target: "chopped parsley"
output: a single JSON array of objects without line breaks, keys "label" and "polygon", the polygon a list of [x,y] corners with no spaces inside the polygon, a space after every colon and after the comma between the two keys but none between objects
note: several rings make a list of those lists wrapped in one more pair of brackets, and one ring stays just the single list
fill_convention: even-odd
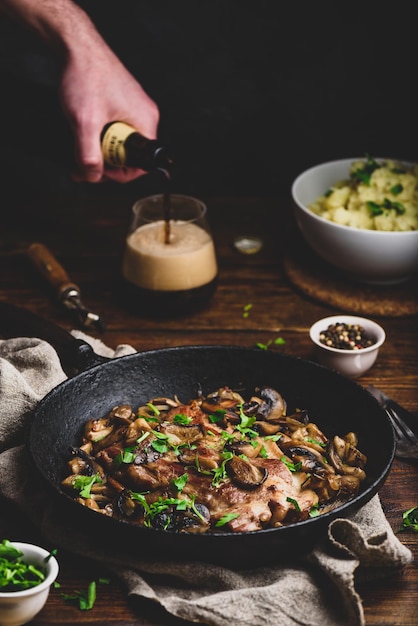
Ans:
[{"label": "chopped parsley", "polygon": [[403,520],[402,525],[398,532],[405,530],[410,529],[418,533],[418,506],[409,509],[403,513]]},{"label": "chopped parsley", "polygon": [[152,441],[151,444],[154,450],[160,453],[166,453],[168,450],[168,435],[165,434],[158,431],[152,430],[152,432],[156,438],[156,440]]},{"label": "chopped parsley", "polygon": [[363,183],[370,187],[371,177],[373,172],[382,167],[377,161],[368,155],[366,155],[366,160],[362,166],[358,168],[351,174],[351,178],[354,183]]},{"label": "chopped parsley", "polygon": [[226,451],[221,454],[222,460],[220,466],[212,470],[213,474],[212,485],[217,488],[222,482],[226,480],[227,476],[226,467],[226,463],[234,457],[233,453]]},{"label": "chopped parsley", "polygon": [[405,207],[401,203],[394,201],[388,200],[390,199],[385,198],[383,203],[379,204],[373,201],[368,201],[367,204],[368,207],[372,216],[377,216],[386,213],[390,210],[394,210],[397,215],[401,215],[405,213]]},{"label": "chopped parsley", "polygon": [[99,474],[96,474],[92,476],[77,476],[77,477],[73,484],[74,488],[79,491],[80,496],[85,499],[89,499],[91,496],[91,490],[92,486],[96,483],[102,483],[102,479],[101,479]]},{"label": "chopped parsley", "polygon": [[230,521],[239,517],[239,513],[229,513],[231,514],[226,514],[219,519],[216,523],[215,526],[217,527],[221,527],[225,525]]},{"label": "chopped parsley", "polygon": [[399,184],[393,186],[390,190],[391,193],[396,196],[397,195],[398,195],[402,192],[404,188],[402,184],[399,183]]},{"label": "chopped parsley", "polygon": [[118,466],[119,466],[125,463],[125,464],[129,464],[134,462],[136,454],[134,453],[135,447],[128,447],[130,448],[125,448],[114,458],[113,463]]},{"label": "chopped parsley", "polygon": [[172,480],[172,484],[176,487],[177,491],[182,491],[186,484],[188,480],[188,475],[189,474],[185,473],[178,478]]},{"label": "chopped parsley", "polygon": [[187,425],[191,423],[192,422],[192,418],[182,413],[181,413],[174,415],[173,421],[174,423],[183,425]]},{"label": "chopped parsley", "polygon": [[217,423],[222,422],[224,418],[226,413],[226,410],[222,409],[217,409],[212,413],[208,416],[211,423]]},{"label": "chopped parsley", "polygon": [[[150,527],[153,519],[157,516],[173,507],[180,511],[191,510],[198,518],[202,520],[204,519],[202,515],[197,509],[195,505],[195,500],[196,496],[191,496],[190,499],[170,498],[162,498],[161,496],[155,501],[149,504],[144,496],[147,494],[135,492],[131,492],[130,495],[132,499],[140,502],[144,508],[145,516],[144,525]],[[167,519],[167,527],[169,524],[171,520]]]}]

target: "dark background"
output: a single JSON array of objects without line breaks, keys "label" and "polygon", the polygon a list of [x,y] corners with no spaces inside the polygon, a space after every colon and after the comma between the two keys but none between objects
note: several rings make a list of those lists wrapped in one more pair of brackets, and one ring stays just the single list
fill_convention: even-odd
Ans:
[{"label": "dark background", "polygon": [[[161,112],[159,138],[169,146],[174,158],[173,191],[203,195],[243,195],[282,196],[289,193],[292,180],[302,169],[330,159],[357,157],[365,155],[413,160],[418,159],[416,96],[416,28],[411,6],[401,2],[384,9],[381,3],[243,1],[165,0],[143,2],[139,0],[87,0],[81,2],[111,46],[158,104]],[[3,22],[1,33],[1,68],[2,92],[0,107],[2,122],[0,164],[4,188],[20,193],[56,194],[94,193],[93,186],[71,183],[65,165],[71,157],[71,140],[55,96],[55,65],[40,43],[19,28]],[[130,190],[139,195],[158,191],[159,181],[152,177],[128,184]],[[115,184],[109,184],[109,194],[115,190]]]}]

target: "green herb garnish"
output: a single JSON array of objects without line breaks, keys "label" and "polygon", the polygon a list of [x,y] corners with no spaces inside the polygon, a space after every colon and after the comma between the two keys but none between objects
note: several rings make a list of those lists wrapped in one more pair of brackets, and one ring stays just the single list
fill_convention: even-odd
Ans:
[{"label": "green herb garnish", "polygon": [[301,510],[299,505],[297,501],[294,498],[288,497],[287,496],[286,501],[294,505],[295,509],[299,512]]},{"label": "green herb garnish", "polygon": [[188,474],[184,473],[183,475],[176,479],[172,479],[172,483],[176,488],[179,492],[182,491],[187,482],[188,478]]},{"label": "green herb garnish", "polygon": [[158,416],[160,415],[160,411],[159,410],[153,403],[149,402],[146,405],[154,414]]},{"label": "green herb garnish", "polygon": [[156,440],[151,442],[151,446],[158,452],[162,454],[167,452],[168,450],[168,435],[159,432],[154,430],[152,430],[152,432],[156,438]]},{"label": "green herb garnish", "polygon": [[382,167],[378,162],[368,155],[366,155],[367,158],[363,166],[357,169],[351,174],[351,178],[353,182],[358,183],[362,182],[368,186],[370,186],[371,177],[374,171]]},{"label": "green herb garnish", "polygon": [[418,532],[418,506],[409,509],[403,513],[403,522],[401,527],[398,532],[408,529]]},{"label": "green herb garnish", "polygon": [[27,564],[24,560],[24,554],[9,541],[5,539],[0,545],[0,592],[16,592],[35,587],[45,580],[46,574],[42,569],[31,564]]},{"label": "green herb garnish", "polygon": [[77,591],[73,594],[62,594],[63,599],[67,602],[73,604],[78,604],[79,610],[91,610],[95,603],[97,595],[97,588],[96,581],[91,581],[88,586],[87,592]]},{"label": "green herb garnish", "polygon": [[211,423],[217,423],[222,422],[224,418],[226,413],[226,410],[222,409],[217,409],[212,413],[208,416]]},{"label": "green herb garnish", "polygon": [[215,526],[217,527],[221,527],[225,525],[230,521],[239,517],[239,513],[231,513],[223,516],[216,522]]},{"label": "green herb garnish", "polygon": [[320,515],[319,511],[319,507],[318,504],[313,506],[312,506],[309,512],[309,517],[313,518],[318,516]]},{"label": "green herb garnish", "polygon": [[394,210],[397,215],[401,215],[405,213],[405,207],[401,203],[397,202],[393,202],[385,197],[383,203],[379,204],[373,201],[368,201],[367,204],[368,207],[372,216],[376,216],[381,215],[390,210]]},{"label": "green herb garnish", "polygon": [[118,466],[122,465],[123,464],[130,464],[134,462],[136,454],[134,453],[135,447],[127,447],[129,448],[125,448],[114,458],[113,463]]},{"label": "green herb garnish", "polygon": [[300,470],[302,466],[302,463],[300,462],[296,463],[296,464],[290,461],[285,457],[283,456],[280,460],[282,461],[291,472],[296,472]]},{"label": "green herb garnish", "polygon": [[181,413],[174,415],[173,421],[174,423],[183,425],[187,425],[191,423],[192,422],[192,418],[182,413]]},{"label": "green herb garnish", "polygon": [[99,474],[96,474],[92,476],[78,476],[75,481],[73,485],[75,489],[79,491],[79,495],[83,498],[87,499],[91,497],[91,490],[92,486],[96,483],[102,483],[102,479],[100,478]]},{"label": "green herb garnish", "polygon": [[281,337],[277,337],[277,338],[273,340],[269,340],[266,344],[261,342],[256,343],[256,347],[266,350],[273,344],[276,345],[283,345],[287,342]]},{"label": "green herb garnish", "polygon": [[213,474],[212,485],[217,488],[221,483],[227,479],[226,463],[234,457],[233,453],[225,451],[221,454],[223,460],[218,468],[212,470]]},{"label": "green herb garnish", "polygon": [[396,184],[398,185],[394,185],[390,190],[393,195],[398,195],[402,192],[404,188],[402,184]]}]

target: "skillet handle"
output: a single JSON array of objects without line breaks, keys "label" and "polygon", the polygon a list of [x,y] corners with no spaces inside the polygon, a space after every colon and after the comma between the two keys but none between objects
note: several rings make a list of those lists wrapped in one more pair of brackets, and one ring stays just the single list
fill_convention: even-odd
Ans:
[{"label": "skillet handle", "polygon": [[0,300],[0,336],[5,338],[20,337],[35,337],[45,340],[53,346],[59,356],[63,369],[69,377],[73,376],[94,366],[109,361],[109,358],[96,354],[88,343],[74,337],[67,331],[55,324],[22,307],[18,307]]}]

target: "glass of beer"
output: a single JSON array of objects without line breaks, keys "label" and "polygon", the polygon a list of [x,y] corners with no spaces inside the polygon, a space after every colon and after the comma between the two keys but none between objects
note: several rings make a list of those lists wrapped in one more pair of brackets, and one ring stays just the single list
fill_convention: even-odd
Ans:
[{"label": "glass of beer", "polygon": [[139,200],[134,204],[132,222],[127,236],[122,268],[123,277],[130,305],[140,314],[150,317],[167,317],[181,315],[197,310],[206,304],[216,289],[218,270],[214,242],[206,219],[207,207],[201,200],[189,196],[166,193],[147,197]]}]

